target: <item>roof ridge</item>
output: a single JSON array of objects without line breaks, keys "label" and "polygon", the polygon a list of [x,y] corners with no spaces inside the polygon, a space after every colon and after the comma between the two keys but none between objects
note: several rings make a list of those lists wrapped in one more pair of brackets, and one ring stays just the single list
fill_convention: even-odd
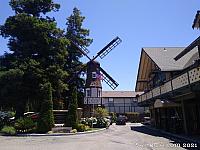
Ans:
[{"label": "roof ridge", "polygon": [[186,48],[186,46],[179,46],[181,47],[177,46],[173,47],[167,46],[164,47],[163,45],[163,47],[161,46],[157,47],[141,47],[144,48]]},{"label": "roof ridge", "polygon": [[116,90],[118,91],[102,91],[105,92],[135,92],[137,91],[133,91],[123,90],[118,90],[120,91]]}]

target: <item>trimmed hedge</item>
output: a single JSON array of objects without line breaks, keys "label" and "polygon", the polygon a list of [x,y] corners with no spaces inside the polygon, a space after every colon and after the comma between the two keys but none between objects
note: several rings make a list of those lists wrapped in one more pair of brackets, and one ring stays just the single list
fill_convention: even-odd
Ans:
[{"label": "trimmed hedge", "polygon": [[66,126],[72,127],[73,129],[77,128],[78,124],[77,109],[78,105],[77,104],[77,91],[75,86],[70,88],[70,93],[69,97],[70,101],[68,112],[65,125]]},{"label": "trimmed hedge", "polygon": [[46,133],[51,130],[54,125],[53,107],[52,94],[52,90],[51,83],[46,83],[46,85],[45,83],[41,89],[41,96],[42,102],[41,106],[40,113],[38,121],[38,127],[37,131],[40,133]]}]

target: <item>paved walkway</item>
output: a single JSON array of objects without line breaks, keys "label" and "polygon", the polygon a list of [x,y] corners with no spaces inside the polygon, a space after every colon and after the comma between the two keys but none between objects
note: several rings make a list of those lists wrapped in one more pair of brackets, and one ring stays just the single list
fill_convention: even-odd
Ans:
[{"label": "paved walkway", "polygon": [[121,125],[122,126],[113,125],[108,129],[100,132],[94,133],[77,135],[65,136],[44,136],[38,137],[40,136],[18,137],[8,137],[0,136],[0,150],[169,150],[179,150],[186,149],[181,147],[183,143],[183,141],[163,135],[159,132],[149,129],[142,125],[133,123],[129,123],[125,126]]},{"label": "paved walkway", "polygon": [[157,129],[153,127],[149,126],[144,126],[150,130],[152,130],[156,132],[159,132],[164,135],[172,137],[179,139],[181,139],[181,140],[186,142],[187,143],[195,143],[199,145],[200,147],[200,137],[198,136],[191,136],[190,134],[190,136],[178,134],[171,133],[163,130]]}]

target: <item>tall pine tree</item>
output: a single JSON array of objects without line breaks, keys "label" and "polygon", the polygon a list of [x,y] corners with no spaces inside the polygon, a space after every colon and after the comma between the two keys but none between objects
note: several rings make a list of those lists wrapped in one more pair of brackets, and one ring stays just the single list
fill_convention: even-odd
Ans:
[{"label": "tall pine tree", "polygon": [[[52,87],[53,96],[53,100],[62,99],[62,93],[67,90],[67,84],[63,81],[65,81],[68,75],[65,68],[66,64],[65,65],[68,52],[67,51],[67,46],[69,42],[64,35],[64,31],[58,28],[54,18],[47,17],[43,16],[50,11],[56,11],[60,8],[59,4],[55,4],[52,0],[11,0],[10,5],[15,12],[15,16],[8,17],[5,24],[0,26],[0,35],[5,38],[9,38],[8,45],[11,52],[5,55],[5,59],[8,59],[4,70],[8,71],[11,69],[16,70],[20,70],[23,76],[20,79],[20,83],[18,88],[23,89],[19,96],[15,97],[16,101],[22,102],[21,106],[20,111],[17,105],[15,106],[17,111],[16,117],[22,116],[27,102],[28,101],[35,104],[35,109],[39,110],[40,104],[40,96],[39,92],[40,86],[46,83],[50,82]],[[4,92],[0,96],[5,98],[9,96],[8,93]],[[5,87],[1,87],[0,91],[1,90]]]},{"label": "tall pine tree", "polygon": [[[75,69],[78,66],[82,65],[82,63],[80,59],[83,55],[78,51],[76,46],[71,43],[68,47],[68,51],[69,53],[67,59],[67,65],[66,67],[70,75],[68,80],[73,78],[73,79],[69,84],[69,90],[67,95],[69,103],[69,105],[68,122],[70,119],[70,123],[67,125],[74,127],[76,126],[77,116],[76,112],[77,108],[77,103],[81,104],[84,100],[80,98],[82,97],[83,99],[83,93],[84,81],[81,77],[80,79],[80,74],[76,74]],[[77,44],[81,46],[87,47],[92,43],[92,39],[88,38],[89,34],[89,30],[82,27],[83,26],[83,22],[85,18],[86,17],[82,16],[80,10],[76,8],[74,8],[72,13],[67,19],[67,30],[66,37],[71,40]],[[77,96],[78,94],[79,98],[78,96],[79,101],[78,103]]]}]

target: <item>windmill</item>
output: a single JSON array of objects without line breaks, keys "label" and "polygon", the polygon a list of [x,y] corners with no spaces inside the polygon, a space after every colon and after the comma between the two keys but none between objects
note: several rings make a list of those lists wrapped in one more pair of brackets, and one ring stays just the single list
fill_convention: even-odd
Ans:
[{"label": "windmill", "polygon": [[[78,51],[82,54],[87,57],[89,61],[86,64],[86,78],[85,91],[84,104],[101,104],[102,89],[101,80],[105,81],[113,90],[119,85],[105,70],[101,67],[99,62],[95,61],[99,56],[102,59],[109,53],[118,45],[123,41],[118,37],[116,37],[102,49],[92,58],[91,58],[87,55],[89,52],[89,50],[85,47],[78,45],[75,41],[71,40],[71,43],[76,46]],[[83,69],[83,67],[76,72],[76,74],[79,74]]]}]

